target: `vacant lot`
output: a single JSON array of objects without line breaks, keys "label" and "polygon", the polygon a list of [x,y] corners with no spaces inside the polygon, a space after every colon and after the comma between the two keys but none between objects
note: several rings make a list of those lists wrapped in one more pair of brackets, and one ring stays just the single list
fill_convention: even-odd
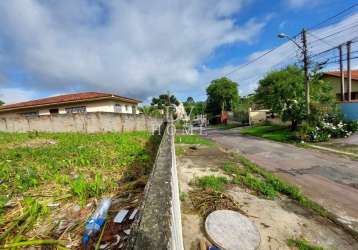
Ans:
[{"label": "vacant lot", "polygon": [[[60,245],[72,248],[78,247],[83,229],[84,222],[97,205],[97,199],[105,196],[120,197],[122,193],[132,192],[139,196],[146,182],[146,177],[151,169],[159,138],[143,132],[134,132],[121,134],[114,133],[98,134],[58,133],[53,134],[41,133],[14,134],[6,133],[0,133],[0,245],[37,239],[45,239],[60,240]],[[138,204],[140,198],[133,196]]]}]

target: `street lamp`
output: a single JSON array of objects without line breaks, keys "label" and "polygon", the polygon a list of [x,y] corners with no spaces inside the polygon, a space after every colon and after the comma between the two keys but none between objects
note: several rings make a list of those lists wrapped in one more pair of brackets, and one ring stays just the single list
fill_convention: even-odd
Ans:
[{"label": "street lamp", "polygon": [[304,51],[304,50],[301,45],[300,45],[293,39],[288,35],[284,33],[280,33],[276,36],[278,36],[278,38],[286,38],[295,44],[300,50]]},{"label": "street lamp", "polygon": [[302,42],[303,46],[302,46],[299,44],[292,38],[286,34],[284,33],[280,33],[277,35],[279,39],[280,38],[286,38],[292,42],[301,50],[303,55],[304,73],[305,92],[306,102],[307,115],[311,114],[310,113],[310,96],[309,91],[310,93],[308,74],[308,57],[307,48],[306,31],[304,28],[301,33],[302,35]]}]

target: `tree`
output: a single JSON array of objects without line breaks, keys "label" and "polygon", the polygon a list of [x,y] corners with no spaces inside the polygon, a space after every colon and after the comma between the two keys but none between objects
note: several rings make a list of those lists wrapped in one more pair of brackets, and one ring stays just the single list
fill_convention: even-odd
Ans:
[{"label": "tree", "polygon": [[0,100],[0,106],[6,103],[4,103],[4,102]]},{"label": "tree", "polygon": [[[283,121],[291,121],[291,129],[295,130],[302,121],[307,118],[304,85],[304,75],[303,70],[296,66],[291,65],[284,69],[273,71],[266,75],[266,77],[259,81],[259,85],[255,94],[255,102],[264,107],[271,110],[271,111],[280,115]],[[311,107],[318,104],[321,108],[323,105],[330,106],[332,103],[332,92],[330,87],[329,89],[329,84],[320,79],[318,72],[313,72],[310,78],[311,92]],[[318,106],[312,111],[312,116],[317,115]]]},{"label": "tree", "polygon": [[177,106],[179,105],[179,101],[177,99],[174,95],[170,95],[170,96],[167,94],[162,94],[157,98],[153,98],[151,104],[151,106],[158,108],[156,109],[161,109],[161,110],[170,105],[173,104]]},{"label": "tree", "polygon": [[189,115],[191,111],[191,117],[195,117],[198,115],[205,114],[206,102],[201,101],[197,102],[196,103],[192,97],[188,97],[186,101],[183,104],[185,108],[187,115]]},{"label": "tree", "polygon": [[213,80],[207,89],[207,106],[206,108],[208,113],[212,115],[217,115],[224,111],[234,111],[237,107],[239,98],[238,89],[238,84],[235,82],[225,77],[219,79]]},{"label": "tree", "polygon": [[186,101],[185,103],[190,104],[194,104],[195,102],[193,98],[194,97],[191,97],[189,96]]},{"label": "tree", "polygon": [[160,116],[161,114],[160,110],[152,106],[146,105],[142,105],[144,106],[139,107],[139,111],[146,115],[151,116]]}]

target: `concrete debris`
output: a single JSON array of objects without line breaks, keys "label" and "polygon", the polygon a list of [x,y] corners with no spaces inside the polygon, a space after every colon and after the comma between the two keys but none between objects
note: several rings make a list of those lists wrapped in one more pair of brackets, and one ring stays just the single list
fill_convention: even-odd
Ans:
[{"label": "concrete debris", "polygon": [[119,211],[115,217],[114,220],[115,223],[121,223],[125,220],[124,219],[128,213],[130,211],[123,209]]},{"label": "concrete debris", "polygon": [[125,230],[124,229],[124,233],[128,235],[129,235],[131,230],[129,229]]},{"label": "concrete debris", "polygon": [[100,249],[104,249],[108,247],[110,244],[111,243],[106,243],[99,246]]},{"label": "concrete debris", "polygon": [[135,217],[138,211],[137,207],[136,209],[134,209],[129,218],[129,220],[133,220]]}]

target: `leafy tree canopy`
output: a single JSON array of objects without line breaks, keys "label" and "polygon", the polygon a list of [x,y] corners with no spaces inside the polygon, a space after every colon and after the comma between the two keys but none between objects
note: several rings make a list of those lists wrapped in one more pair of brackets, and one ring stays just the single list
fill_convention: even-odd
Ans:
[{"label": "leafy tree canopy", "polygon": [[[255,94],[255,102],[261,106],[265,107],[280,115],[283,121],[291,121],[292,129],[296,129],[298,124],[307,118],[306,110],[304,80],[304,75],[303,70],[296,66],[291,65],[284,69],[273,71],[266,75],[266,77],[259,81],[259,85]],[[311,103],[311,107],[315,107],[312,112],[312,116],[319,116],[322,109],[331,109],[334,104],[334,98],[330,84],[320,79],[320,75],[316,72],[313,72],[310,81]]]},{"label": "leafy tree canopy", "polygon": [[4,102],[0,100],[0,106],[6,103],[4,103]]},{"label": "leafy tree canopy", "polygon": [[191,117],[195,117],[198,115],[204,114],[205,112],[206,106],[206,102],[201,101],[197,102],[196,103],[192,97],[188,97],[186,101],[183,103],[187,114],[189,115],[191,111]]},{"label": "leafy tree canopy", "polygon": [[238,89],[238,84],[235,82],[225,77],[219,79],[213,80],[207,89],[207,106],[206,108],[208,113],[213,115],[217,115],[221,113],[221,111],[232,111],[236,110],[238,103],[239,98]]},{"label": "leafy tree canopy", "polygon": [[170,95],[170,96],[167,94],[162,94],[157,98],[153,98],[151,104],[153,106],[159,109],[164,109],[166,106],[170,106],[172,104],[176,105],[177,106],[179,105],[179,101],[177,99],[174,95]]}]

